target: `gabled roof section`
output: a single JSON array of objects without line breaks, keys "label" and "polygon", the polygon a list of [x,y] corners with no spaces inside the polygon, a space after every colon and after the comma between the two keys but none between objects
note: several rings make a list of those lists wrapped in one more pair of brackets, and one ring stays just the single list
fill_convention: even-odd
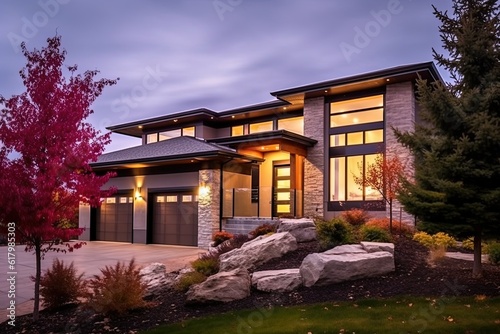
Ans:
[{"label": "gabled roof section", "polygon": [[218,144],[206,142],[196,138],[184,136],[145,145],[137,146],[101,155],[96,162],[90,164],[93,169],[100,168],[125,167],[136,164],[173,163],[180,163],[187,160],[207,160],[221,158],[237,158],[252,161],[259,161],[260,159],[239,154],[233,149]]}]

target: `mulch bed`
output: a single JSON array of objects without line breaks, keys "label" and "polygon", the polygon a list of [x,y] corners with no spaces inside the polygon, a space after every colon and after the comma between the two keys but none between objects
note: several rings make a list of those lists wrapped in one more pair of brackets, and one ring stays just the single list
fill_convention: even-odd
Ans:
[{"label": "mulch bed", "polygon": [[[3,322],[0,326],[0,333],[7,333],[133,333],[152,328],[161,324],[177,322],[186,319],[243,309],[251,309],[276,306],[305,304],[323,302],[356,300],[364,298],[381,298],[402,295],[435,297],[444,296],[472,296],[476,295],[495,296],[500,295],[500,266],[483,264],[484,275],[481,279],[472,278],[472,262],[446,258],[431,266],[427,263],[428,250],[419,244],[404,237],[400,237],[395,240],[395,257],[396,271],[386,276],[359,280],[323,287],[302,288],[293,292],[282,294],[253,291],[251,296],[245,299],[224,304],[186,306],[184,294],[169,290],[156,297],[147,308],[134,311],[122,316],[102,316],[80,307],[71,305],[57,311],[43,310],[40,315],[40,321],[33,323],[30,315],[17,317],[15,329]],[[258,268],[258,270],[297,268],[307,254],[318,251],[318,243],[313,242],[301,244],[298,249],[279,259],[275,259]]]}]

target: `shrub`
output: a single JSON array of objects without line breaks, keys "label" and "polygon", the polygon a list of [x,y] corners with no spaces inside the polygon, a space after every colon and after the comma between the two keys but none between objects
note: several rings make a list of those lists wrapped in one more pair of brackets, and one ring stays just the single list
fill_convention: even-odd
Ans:
[{"label": "shrub", "polygon": [[250,240],[247,234],[238,234],[233,236],[234,237],[224,242],[218,246],[217,253],[220,255],[228,252],[234,249],[239,248],[246,242]]},{"label": "shrub", "polygon": [[89,284],[91,291],[88,297],[89,304],[96,312],[103,313],[123,313],[127,311],[145,306],[143,296],[146,288],[145,284],[141,283],[139,271],[133,258],[127,266],[125,263],[117,262],[115,266],[106,266],[101,270],[101,275],[94,275]]},{"label": "shrub", "polygon": [[433,240],[432,236],[425,232],[418,232],[414,234],[413,239],[414,240],[425,246],[429,248],[431,248],[433,244]]},{"label": "shrub", "polygon": [[442,245],[439,245],[432,247],[429,252],[429,255],[428,262],[431,266],[435,266],[438,261],[443,259],[445,257],[446,253],[446,247]]},{"label": "shrub", "polygon": [[335,218],[330,221],[317,220],[316,222],[317,234],[318,240],[322,249],[324,250],[332,248],[339,245],[351,243],[354,239],[351,225],[350,225],[343,220],[339,218]]},{"label": "shrub", "polygon": [[230,233],[225,231],[215,232],[212,238],[213,242],[214,240],[214,245],[212,246],[216,247],[225,241],[230,239],[233,238],[233,234]]},{"label": "shrub", "polygon": [[206,280],[207,277],[203,274],[197,271],[192,271],[184,274],[179,278],[175,286],[177,290],[181,292],[185,292],[188,291],[191,286],[197,284],[201,283]]},{"label": "shrub", "polygon": [[205,275],[206,276],[210,276],[217,273],[219,270],[219,253],[215,252],[216,253],[205,253],[199,256],[199,258],[191,263],[194,270]]},{"label": "shrub", "polygon": [[445,233],[439,232],[433,235],[432,236],[425,232],[418,232],[414,234],[413,239],[414,240],[429,248],[435,249],[442,246],[445,250],[449,247],[454,247],[456,244],[456,240],[452,237]]},{"label": "shrub", "polygon": [[351,210],[344,211],[342,212],[341,217],[348,223],[354,226],[359,226],[364,224],[368,221],[369,217],[369,216],[365,210],[361,209],[349,209]]},{"label": "shrub", "polygon": [[[393,218],[392,230],[394,234],[413,235],[414,232],[413,227],[405,223],[402,223],[398,220],[394,220]],[[388,231],[389,231],[389,226],[390,221],[389,218],[372,218],[367,221],[365,225],[372,226],[376,226],[380,228],[382,228]]]},{"label": "shrub", "polygon": [[360,236],[363,241],[382,242],[391,242],[392,240],[391,236],[388,231],[379,227],[375,226],[365,226],[367,225],[360,227]]},{"label": "shrub", "polygon": [[[474,240],[473,236],[462,241],[462,248],[468,250],[474,250]],[[489,245],[484,242],[482,242],[481,245],[481,250],[482,254],[488,254],[488,249]]]},{"label": "shrub", "polygon": [[490,262],[494,264],[499,264],[500,262],[500,243],[496,242],[492,243],[491,242],[488,246],[488,253]]},{"label": "shrub", "polygon": [[276,224],[273,224],[265,223],[257,227],[252,231],[248,234],[250,234],[252,238],[255,238],[262,235],[267,235],[267,234],[276,232]]},{"label": "shrub", "polygon": [[79,276],[72,261],[70,265],[66,266],[63,261],[59,261],[57,258],[52,262],[52,267],[47,269],[40,279],[40,295],[42,296],[44,305],[49,308],[54,308],[59,307],[67,303],[77,302],[79,297],[83,297],[85,295],[86,283],[83,279],[83,272]]}]

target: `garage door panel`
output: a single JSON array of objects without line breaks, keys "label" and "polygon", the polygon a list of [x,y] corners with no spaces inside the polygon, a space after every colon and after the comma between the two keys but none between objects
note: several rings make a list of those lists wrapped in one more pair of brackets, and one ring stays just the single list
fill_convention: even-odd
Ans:
[{"label": "garage door panel", "polygon": [[132,242],[133,208],[133,202],[131,197],[120,195],[106,198],[103,202],[97,213],[96,232],[96,239],[104,241]]}]

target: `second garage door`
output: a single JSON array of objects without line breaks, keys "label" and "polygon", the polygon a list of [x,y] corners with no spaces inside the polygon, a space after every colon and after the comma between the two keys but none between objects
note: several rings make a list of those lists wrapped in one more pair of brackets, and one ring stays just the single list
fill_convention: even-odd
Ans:
[{"label": "second garage door", "polygon": [[163,244],[193,246],[197,246],[198,226],[198,207],[197,196],[191,192],[183,193],[169,193],[153,194],[153,201],[152,243]]}]

